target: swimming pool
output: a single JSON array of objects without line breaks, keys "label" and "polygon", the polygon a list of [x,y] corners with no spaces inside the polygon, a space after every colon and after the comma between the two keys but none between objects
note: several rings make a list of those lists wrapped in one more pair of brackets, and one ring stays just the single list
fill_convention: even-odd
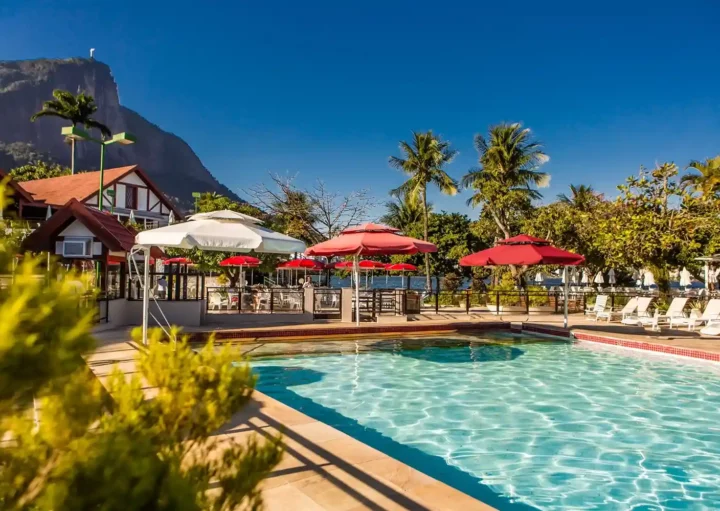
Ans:
[{"label": "swimming pool", "polygon": [[416,339],[331,343],[297,348],[311,353],[255,359],[252,364],[260,379],[257,389],[501,510],[567,510],[572,509],[621,510],[720,509],[720,371],[708,365],[686,364],[673,358],[650,355],[630,356],[615,348],[496,333],[474,338]]}]

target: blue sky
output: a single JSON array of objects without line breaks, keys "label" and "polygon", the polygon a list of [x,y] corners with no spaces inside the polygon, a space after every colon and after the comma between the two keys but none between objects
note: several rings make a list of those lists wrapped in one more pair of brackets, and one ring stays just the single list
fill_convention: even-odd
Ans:
[{"label": "blue sky", "polygon": [[[110,65],[120,88],[121,101],[165,129],[183,137],[219,179],[242,195],[242,189],[265,178],[268,171],[295,174],[302,185],[320,178],[339,192],[368,187],[380,200],[404,178],[386,165],[388,156],[398,154],[397,143],[413,130],[433,129],[461,152],[447,172],[458,178],[476,163],[473,135],[500,121],[522,121],[542,141],[551,159],[544,169],[552,174],[551,188],[542,191],[549,200],[572,184],[588,184],[611,195],[626,176],[657,161],[674,161],[679,164],[720,154],[720,32],[716,29],[720,6],[716,1],[654,2],[624,1],[582,6],[575,2],[513,2],[491,8],[478,1],[251,2],[241,1],[139,1],[78,3],[23,0],[4,0],[0,5],[0,60],[87,55],[89,47],[96,47],[96,57]],[[451,199],[430,193],[437,209],[467,212],[466,194]]]}]

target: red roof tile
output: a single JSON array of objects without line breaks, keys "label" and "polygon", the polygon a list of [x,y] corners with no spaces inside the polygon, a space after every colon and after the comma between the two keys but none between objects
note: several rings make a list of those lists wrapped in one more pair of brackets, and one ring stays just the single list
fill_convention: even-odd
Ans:
[{"label": "red roof tile", "polygon": [[[59,207],[65,205],[70,199],[76,199],[82,202],[86,200],[98,191],[99,185],[99,171],[79,173],[72,175],[22,182],[22,187],[31,195],[36,202],[42,202],[48,205]],[[104,170],[104,186],[108,186],[134,170],[138,170],[137,165],[108,169]]]},{"label": "red roof tile", "polygon": [[24,248],[37,252],[47,251],[54,252],[54,237],[61,231],[75,220],[79,221],[86,227],[111,251],[121,251],[128,252],[133,246],[136,233],[119,222],[115,216],[106,213],[102,213],[96,209],[86,206],[75,199],[71,199],[68,203],[26,238],[23,243]]}]

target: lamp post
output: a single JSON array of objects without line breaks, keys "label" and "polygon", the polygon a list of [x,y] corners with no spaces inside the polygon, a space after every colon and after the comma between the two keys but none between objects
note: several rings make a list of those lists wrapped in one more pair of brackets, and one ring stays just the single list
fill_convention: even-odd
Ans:
[{"label": "lamp post", "polygon": [[194,199],[194,203],[195,208],[194,213],[197,214],[198,208],[198,201],[201,197],[203,195],[199,192],[192,192],[192,194],[191,194]]},{"label": "lamp post", "polygon": [[113,135],[109,140],[102,140],[91,137],[87,132],[76,126],[62,128],[63,135],[74,140],[85,140],[94,142],[99,144],[101,149],[100,162],[100,178],[99,185],[98,208],[101,212],[103,209],[103,196],[104,174],[105,146],[115,143],[123,145],[129,145],[136,142],[136,138],[129,133],[124,132]]}]

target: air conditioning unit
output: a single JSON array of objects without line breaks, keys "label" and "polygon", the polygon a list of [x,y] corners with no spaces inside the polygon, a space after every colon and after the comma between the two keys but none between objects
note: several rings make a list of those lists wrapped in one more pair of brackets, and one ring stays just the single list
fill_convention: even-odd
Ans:
[{"label": "air conditioning unit", "polygon": [[63,257],[74,258],[92,257],[93,253],[93,242],[92,238],[65,238],[62,244],[62,253]]}]

